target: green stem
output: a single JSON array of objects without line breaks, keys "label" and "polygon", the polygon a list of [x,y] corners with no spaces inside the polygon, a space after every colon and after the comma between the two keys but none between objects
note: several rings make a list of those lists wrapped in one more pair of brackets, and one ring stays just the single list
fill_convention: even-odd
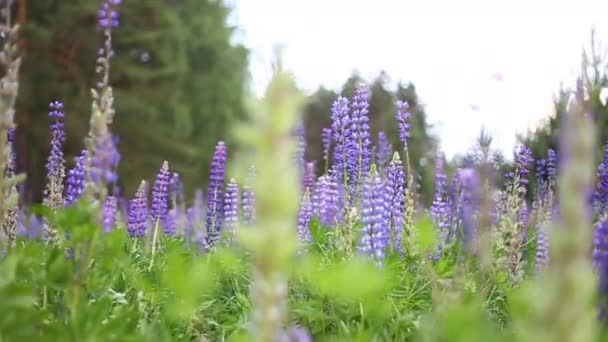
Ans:
[{"label": "green stem", "polygon": [[154,230],[153,237],[151,255],[151,260],[148,269],[149,273],[151,271],[154,263],[154,256],[155,258],[157,239],[160,222],[160,218],[157,218]]},{"label": "green stem", "polygon": [[43,298],[42,309],[45,310],[47,306],[48,298],[48,290],[46,284],[43,288]]}]

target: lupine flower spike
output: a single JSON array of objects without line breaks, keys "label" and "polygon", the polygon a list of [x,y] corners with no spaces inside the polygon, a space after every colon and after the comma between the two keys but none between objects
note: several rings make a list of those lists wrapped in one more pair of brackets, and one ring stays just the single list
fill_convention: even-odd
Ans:
[{"label": "lupine flower spike", "polygon": [[162,224],[167,235],[174,235],[173,223],[167,224],[168,204],[168,190],[170,178],[169,166],[166,160],[162,165],[162,166],[156,178],[153,189],[152,196],[151,217],[154,222],[154,230],[153,234],[151,258],[149,269],[153,267],[155,251],[156,253],[158,232],[159,228]]},{"label": "lupine flower spike", "polygon": [[226,191],[224,201],[225,202],[223,210],[224,210],[224,228],[225,240],[227,244],[231,244],[233,242],[239,222],[238,223],[239,213],[239,188],[237,183],[235,179],[231,178],[226,187]]},{"label": "lupine flower spike", "polygon": [[361,231],[361,240],[359,249],[362,254],[370,256],[374,260],[380,265],[382,265],[388,244],[388,228],[390,216],[389,210],[383,194],[383,186],[382,181],[376,169],[374,164],[372,170],[363,189],[363,194],[361,214],[361,220],[363,224]]},{"label": "lupine flower spike", "polygon": [[223,196],[225,171],[227,152],[224,142],[220,141],[216,146],[214,155],[211,163],[210,178],[207,195],[207,232],[210,246],[212,247],[218,240],[221,232],[223,219],[223,207],[224,203]]},{"label": "lupine flower spike", "polygon": [[361,183],[366,178],[369,171],[371,160],[371,147],[369,117],[369,98],[370,96],[369,89],[363,87],[357,89],[353,97],[352,106],[352,133],[350,137],[351,142],[349,147],[348,158],[350,198],[350,204],[355,205],[359,199],[359,193],[361,189]]},{"label": "lupine flower spike", "polygon": [[247,180],[243,187],[242,200],[242,206],[243,224],[246,226],[253,226],[256,220],[255,199],[255,193],[252,185],[255,175],[255,167],[250,166],[248,172]]},{"label": "lupine flower spike", "polygon": [[134,197],[129,203],[128,220],[127,230],[130,236],[136,238],[140,238],[146,235],[148,224],[148,209],[147,190],[145,181],[142,181]]}]

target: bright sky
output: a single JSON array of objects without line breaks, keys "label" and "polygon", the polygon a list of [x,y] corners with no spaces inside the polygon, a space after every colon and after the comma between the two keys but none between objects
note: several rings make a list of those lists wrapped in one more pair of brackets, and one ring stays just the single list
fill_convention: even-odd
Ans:
[{"label": "bright sky", "polygon": [[337,90],[356,68],[368,81],[385,69],[393,80],[411,81],[415,84],[435,133],[440,137],[442,150],[450,157],[471,147],[482,125],[493,135],[495,147],[502,149],[509,158],[515,143],[515,134],[535,125],[552,111],[552,97],[562,81],[569,86],[580,67],[582,47],[588,45],[592,26],[596,28],[598,39],[608,45],[608,0],[373,0],[231,0],[236,9],[232,19],[240,28],[238,39],[252,50],[250,65],[254,89],[259,95],[268,83],[274,43],[284,45],[284,65],[296,75],[299,85],[309,92],[315,91],[321,84]]}]

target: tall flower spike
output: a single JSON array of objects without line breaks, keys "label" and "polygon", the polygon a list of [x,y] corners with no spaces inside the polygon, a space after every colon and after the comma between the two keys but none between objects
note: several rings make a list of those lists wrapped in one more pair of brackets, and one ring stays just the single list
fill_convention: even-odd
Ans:
[{"label": "tall flower spike", "polygon": [[75,164],[73,168],[68,171],[66,183],[67,187],[64,201],[66,206],[70,205],[79,200],[82,195],[84,191],[85,185],[85,168],[87,157],[87,150],[83,149],[80,154],[80,155],[74,158]]},{"label": "tall flower spike", "polygon": [[439,229],[439,235],[440,237],[438,247],[438,255],[441,253],[444,246],[447,242],[449,231],[449,215],[447,205],[447,175],[445,174],[443,160],[440,156],[436,159],[435,172],[435,191],[431,208],[431,216],[435,224]]},{"label": "tall flower spike", "polygon": [[6,170],[6,177],[10,177],[14,175],[16,171],[16,155],[14,146],[15,144],[16,128],[12,128],[8,130],[8,145],[10,149],[11,152],[9,157],[8,164]]},{"label": "tall flower spike", "polygon": [[334,175],[340,183],[345,184],[348,179],[348,171],[349,155],[351,140],[351,118],[349,114],[349,102],[347,98],[343,97],[338,97],[332,106],[332,112],[331,116],[332,122],[332,140],[334,144],[333,162],[332,166]]},{"label": "tall flower spike", "polygon": [[107,133],[102,136],[97,137],[96,144],[91,162],[91,171],[90,173],[92,181],[97,184],[113,184],[119,179],[116,170],[121,157],[116,146],[116,138],[113,138],[111,134]]},{"label": "tall flower spike", "polygon": [[521,145],[518,149],[517,153],[516,164],[518,174],[519,178],[519,191],[523,196],[526,192],[526,188],[528,183],[528,178],[532,164],[534,161],[531,150],[525,146]]},{"label": "tall flower spike", "polygon": [[556,153],[553,149],[549,149],[547,152],[547,175],[549,183],[552,184],[555,182],[556,178],[557,160]]},{"label": "tall flower spike", "polygon": [[384,168],[389,161],[391,157],[392,152],[392,147],[386,135],[383,131],[378,132],[377,144],[374,150],[374,154],[375,162],[379,168]]},{"label": "tall flower spike", "polygon": [[315,181],[315,170],[314,163],[309,161],[306,165],[303,180],[303,192],[307,191],[305,190],[311,191],[313,190]]},{"label": "tall flower spike", "polygon": [[242,200],[242,206],[243,224],[247,226],[251,226],[255,225],[256,219],[256,214],[255,193],[252,185],[255,175],[255,167],[250,165],[248,172],[247,180],[243,187]]},{"label": "tall flower spike", "polygon": [[319,178],[312,197],[314,215],[319,216],[319,222],[321,225],[331,227],[343,221],[340,215],[339,199],[340,201],[338,186],[333,177],[329,175],[324,175]]},{"label": "tall flower spike", "polygon": [[211,164],[210,179],[208,186],[207,201],[207,231],[210,245],[213,246],[215,242],[219,239],[219,235],[222,228],[223,212],[223,192],[227,151],[224,142],[220,141],[217,145],[215,151]]},{"label": "tall flower spike", "polygon": [[47,176],[48,180],[45,200],[46,204],[54,210],[60,209],[63,205],[63,182],[65,175],[65,164],[63,150],[63,144],[65,141],[65,132],[63,120],[65,115],[63,111],[63,104],[57,100],[49,104],[50,109],[49,116],[53,121],[51,125],[51,150],[47,164]]},{"label": "tall flower spike", "polygon": [[600,216],[604,215],[607,211],[608,207],[608,144],[605,147],[604,159],[600,164],[597,169],[597,179],[598,179],[594,197],[595,206],[599,212]]},{"label": "tall flower spike", "polygon": [[176,172],[174,172],[171,177],[171,178],[169,182],[169,186],[170,198],[171,196],[173,203],[174,201],[173,205],[182,204],[184,203],[183,183],[181,180],[180,175]]},{"label": "tall flower spike", "polygon": [[237,183],[235,179],[231,178],[226,187],[226,190],[224,202],[224,227],[226,240],[227,244],[231,244],[234,239],[236,234],[236,230],[238,226],[239,210],[239,188]]},{"label": "tall flower spike", "polygon": [[188,240],[189,240],[194,236],[196,224],[195,211],[192,207],[191,207],[186,210],[186,221],[184,229],[184,237]]},{"label": "tall flower spike", "polygon": [[115,228],[116,224],[116,218],[118,202],[117,198],[114,196],[108,196],[105,201],[102,213],[103,222],[103,226],[104,232],[110,232]]},{"label": "tall flower spike", "polygon": [[130,201],[129,205],[128,222],[127,229],[131,237],[144,237],[146,234],[148,223],[148,211],[147,188],[145,181],[142,181],[136,193],[134,198]]},{"label": "tall flower spike", "polygon": [[331,147],[332,137],[332,129],[330,128],[323,128],[322,131],[321,138],[322,136],[323,154],[323,158],[326,163],[326,167],[329,160],[329,152]]},{"label": "tall flower spike", "polygon": [[296,143],[296,150],[295,154],[296,162],[298,166],[298,171],[299,169],[301,179],[305,178],[306,168],[306,162],[305,158],[306,148],[306,142],[305,131],[304,127],[301,123],[296,126],[294,132]]},{"label": "tall flower spike", "polygon": [[168,190],[170,178],[169,166],[167,161],[164,161],[158,174],[155,181],[152,192],[152,204],[150,213],[153,220],[162,223],[164,226],[166,223],[167,216],[168,210]]},{"label": "tall flower spike", "polygon": [[395,102],[396,110],[396,118],[398,125],[399,137],[402,144],[403,144],[404,150],[407,150],[408,146],[408,140],[410,136],[411,126],[410,122],[412,115],[409,111],[409,104],[405,101],[399,100]]},{"label": "tall flower spike", "polygon": [[477,213],[480,182],[479,177],[475,170],[476,169],[468,168],[467,169],[463,169],[458,172],[459,183],[462,188],[461,202],[462,208],[460,212],[461,215],[463,242],[465,249],[470,253],[475,253],[475,244],[477,228],[476,211]]},{"label": "tall flower spike", "polygon": [[381,265],[384,258],[388,242],[388,238],[389,210],[383,194],[383,184],[374,166],[363,189],[363,193],[361,215],[361,220],[363,224],[361,231],[361,240],[359,248],[360,252],[371,257]]},{"label": "tall flower spike", "polygon": [[549,245],[547,229],[543,223],[538,228],[537,232],[536,241],[536,272],[540,273],[544,267],[548,264],[549,260]]},{"label": "tall flower spike", "polygon": [[598,290],[600,298],[600,315],[602,319],[606,319],[606,313],[608,301],[608,220],[603,217],[595,226],[593,242],[593,266],[599,277],[599,288]]},{"label": "tall flower spike", "polygon": [[385,202],[389,209],[390,218],[389,225],[389,244],[393,251],[398,252],[402,252],[402,238],[404,229],[405,199],[405,174],[402,162],[401,161],[397,152],[395,152],[391,161],[387,169],[387,177],[384,195]]},{"label": "tall flower spike", "polygon": [[351,205],[358,201],[361,184],[366,177],[369,171],[371,160],[371,147],[369,117],[369,98],[370,96],[369,89],[365,87],[356,89],[352,103],[352,125],[351,146],[348,154],[349,160],[349,184],[351,192]]},{"label": "tall flower spike", "polygon": [[301,242],[306,244],[311,242],[311,234],[309,228],[310,221],[312,217],[312,204],[310,200],[310,193],[308,189],[304,193],[301,203],[298,215],[298,223],[297,228],[298,238]]}]

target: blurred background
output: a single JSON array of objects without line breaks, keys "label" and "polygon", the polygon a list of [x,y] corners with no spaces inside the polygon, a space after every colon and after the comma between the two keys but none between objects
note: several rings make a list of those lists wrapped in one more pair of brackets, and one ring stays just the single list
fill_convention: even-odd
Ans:
[{"label": "blurred background", "polygon": [[[601,143],[608,142],[608,61],[604,42],[608,41],[607,0],[519,1],[493,1],[311,0],[305,1],[253,0],[166,0],[124,1],[121,9],[122,25],[114,34],[115,55],[111,73],[118,111],[112,130],[119,138],[121,187],[128,198],[141,179],[151,179],[165,159],[182,175],[189,194],[206,182],[213,147],[218,140],[226,140],[230,152],[239,151],[229,133],[234,122],[245,118],[247,99],[261,94],[270,76],[270,66],[276,44],[282,47],[284,63],[309,96],[301,116],[307,139],[306,160],[321,160],[321,128],[330,126],[330,105],[340,93],[349,96],[361,81],[372,88],[371,111],[372,135],[375,140],[383,130],[395,144],[394,99],[408,100],[412,109],[414,130],[410,143],[411,159],[420,176],[423,196],[428,203],[431,197],[435,158],[445,158],[451,166],[475,162],[475,139],[483,127],[493,138],[495,161],[508,167],[515,143],[526,142],[539,156],[548,147],[557,148],[555,137],[559,130],[560,116],[569,95],[567,86],[583,71],[590,86],[587,98],[595,115]],[[90,88],[95,84],[95,55],[103,39],[95,23],[100,0],[16,0],[16,16],[23,27],[21,45],[25,57],[21,71],[17,116],[17,168],[28,174],[25,199],[39,202],[45,178],[45,161],[49,152],[48,103],[56,98],[65,101],[68,138],[65,149],[69,168],[83,146],[91,108]]]}]

